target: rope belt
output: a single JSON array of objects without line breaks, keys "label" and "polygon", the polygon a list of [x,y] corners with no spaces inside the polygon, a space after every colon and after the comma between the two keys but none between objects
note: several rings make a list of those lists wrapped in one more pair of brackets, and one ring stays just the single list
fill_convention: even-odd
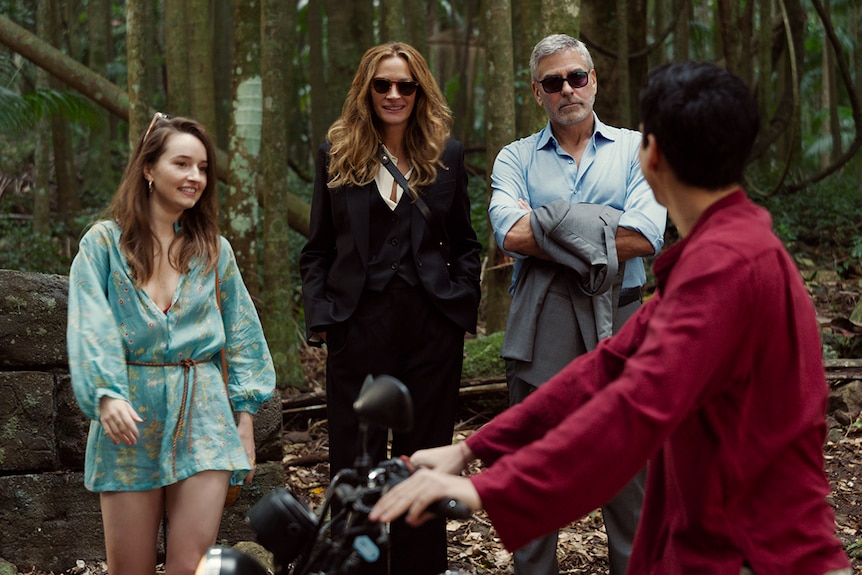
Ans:
[{"label": "rope belt", "polygon": [[172,439],[172,471],[176,476],[176,460],[177,442],[186,427],[186,420],[188,420],[188,428],[186,432],[187,440],[187,451],[191,453],[191,434],[193,402],[188,406],[188,418],[186,418],[186,411],[189,386],[189,373],[192,372],[192,385],[191,396],[193,400],[197,384],[197,364],[213,362],[213,358],[202,360],[185,359],[181,361],[160,363],[156,362],[143,362],[127,361],[128,365],[155,367],[183,367],[183,392],[181,405]]}]

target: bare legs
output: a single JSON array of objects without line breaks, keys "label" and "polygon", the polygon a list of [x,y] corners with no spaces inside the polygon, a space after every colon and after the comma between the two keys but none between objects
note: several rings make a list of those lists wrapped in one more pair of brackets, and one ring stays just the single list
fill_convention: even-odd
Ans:
[{"label": "bare legs", "polygon": [[166,575],[192,575],[199,560],[203,555],[207,547],[215,543],[222,514],[230,473],[226,471],[205,471],[162,489],[138,492],[108,492],[100,494],[108,567],[110,575],[153,575],[155,571],[158,530],[165,503],[169,522],[166,567]]}]

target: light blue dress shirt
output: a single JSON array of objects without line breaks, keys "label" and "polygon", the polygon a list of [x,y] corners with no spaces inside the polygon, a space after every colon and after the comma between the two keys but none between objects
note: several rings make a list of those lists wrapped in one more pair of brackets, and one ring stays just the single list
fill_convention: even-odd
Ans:
[{"label": "light blue dress shirt", "polygon": [[[556,143],[549,123],[541,131],[507,145],[496,157],[492,174],[492,195],[489,207],[489,215],[497,243],[502,248],[504,238],[511,228],[527,211],[518,206],[519,197],[534,209],[555,200],[567,199],[571,202],[607,205],[623,211],[618,226],[638,231],[649,240],[657,255],[662,246],[667,216],[665,208],[657,203],[649,185],[643,177],[638,160],[638,150],[643,136],[637,131],[607,126],[594,114],[594,131],[579,163]],[[642,257],[627,261],[622,287],[629,288],[644,285],[646,278]],[[512,287],[519,272],[524,255],[503,250],[515,259]]]}]

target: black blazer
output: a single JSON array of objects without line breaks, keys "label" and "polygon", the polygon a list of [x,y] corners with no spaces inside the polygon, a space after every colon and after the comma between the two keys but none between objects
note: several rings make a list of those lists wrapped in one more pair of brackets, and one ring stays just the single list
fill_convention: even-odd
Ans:
[{"label": "black blazer", "polygon": [[[329,326],[347,320],[355,310],[365,284],[369,239],[369,200],[378,192],[374,181],[364,186],[343,186],[333,189],[327,187],[328,176],[329,144],[323,144],[318,151],[314,189],[311,207],[309,240],[301,251],[300,264],[307,335],[327,330]],[[472,227],[463,147],[458,141],[449,139],[441,159],[446,169],[439,169],[437,180],[419,193],[441,225],[449,253],[449,267],[433,240],[434,236],[418,208],[412,205],[411,226],[411,245],[415,264],[422,286],[436,307],[455,324],[467,332],[475,333],[480,293],[480,244]]]}]

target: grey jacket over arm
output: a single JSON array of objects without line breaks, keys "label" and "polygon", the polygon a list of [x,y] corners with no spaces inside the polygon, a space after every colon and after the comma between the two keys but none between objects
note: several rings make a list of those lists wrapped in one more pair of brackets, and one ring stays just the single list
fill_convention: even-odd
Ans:
[{"label": "grey jacket over arm", "polygon": [[530,222],[534,236],[540,248],[550,257],[551,261],[531,256],[525,260],[516,282],[501,353],[504,358],[532,362],[539,312],[550,287],[557,274],[566,273],[569,285],[575,284],[578,289],[570,289],[572,305],[579,325],[570,327],[580,329],[588,349],[592,349],[602,339],[612,334],[613,316],[622,282],[624,263],[618,261],[615,239],[618,221],[623,212],[609,206],[581,203],[573,204],[565,200],[557,200],[530,212]]}]

